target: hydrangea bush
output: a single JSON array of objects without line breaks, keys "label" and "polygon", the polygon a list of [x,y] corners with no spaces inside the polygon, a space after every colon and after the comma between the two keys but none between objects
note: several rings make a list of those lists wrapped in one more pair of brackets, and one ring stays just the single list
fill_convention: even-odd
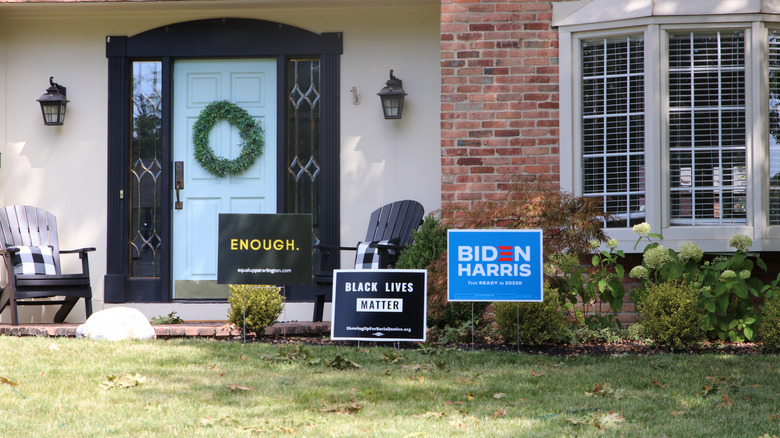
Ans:
[{"label": "hydrangea bush", "polygon": [[[611,327],[623,328],[616,314],[622,309],[625,292],[624,280],[625,273],[624,268],[619,261],[625,257],[624,252],[618,249],[619,242],[613,238],[606,241],[606,249],[601,249],[601,244],[599,240],[594,239],[589,242],[593,253],[591,260],[592,267],[586,269],[578,266],[575,270],[567,271],[559,263],[558,267],[564,274],[570,293],[565,297],[569,300],[565,304],[566,308],[574,315],[576,320],[592,329]],[[576,307],[578,295],[582,301],[582,309]],[[605,309],[601,304],[608,304],[609,308]],[[592,313],[586,318],[583,313]]]},{"label": "hydrangea bush", "polygon": [[734,235],[728,245],[735,250],[733,254],[706,260],[703,252],[695,243],[684,243],[677,252],[654,241],[663,237],[652,233],[649,224],[644,223],[634,226],[633,231],[639,236],[635,248],[645,239],[647,244],[643,252],[642,264],[631,269],[628,275],[640,282],[642,286],[631,292],[631,297],[640,308],[649,287],[671,281],[682,281],[691,285],[699,295],[699,306],[705,314],[700,327],[706,331],[709,337],[736,342],[753,339],[759,324],[760,312],[753,301],[773,297],[780,277],[767,285],[753,273],[756,266],[766,272],[766,266],[760,257],[747,255],[753,241],[747,235]]}]

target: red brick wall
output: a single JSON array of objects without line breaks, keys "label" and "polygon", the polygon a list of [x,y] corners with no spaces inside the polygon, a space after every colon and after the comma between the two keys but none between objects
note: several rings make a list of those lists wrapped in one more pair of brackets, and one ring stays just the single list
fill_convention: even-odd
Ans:
[{"label": "red brick wall", "polygon": [[553,0],[441,0],[441,93],[442,203],[443,208],[473,208],[482,202],[499,199],[505,194],[508,183],[514,180],[559,182],[559,121],[558,34],[551,26]]}]

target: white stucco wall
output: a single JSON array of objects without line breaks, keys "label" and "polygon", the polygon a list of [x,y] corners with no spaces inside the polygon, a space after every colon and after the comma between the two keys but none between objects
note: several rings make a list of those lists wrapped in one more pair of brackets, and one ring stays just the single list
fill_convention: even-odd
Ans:
[{"label": "white stucco wall", "polygon": [[[205,18],[224,17],[254,18],[281,22],[315,32],[344,32],[344,51],[341,61],[341,224],[342,244],[354,244],[364,236],[368,214],[383,203],[406,198],[421,200],[428,213],[440,207],[439,107],[440,103],[439,57],[439,1],[422,0],[390,6],[372,0],[364,2],[323,1],[311,2],[318,7],[290,8],[281,2],[193,2],[82,4],[0,4],[0,205],[29,204],[46,208],[58,216],[62,248],[93,246],[99,249],[90,258],[96,311],[103,306],[103,279],[106,269],[106,189],[107,61],[105,55],[105,37],[109,35],[131,35],[171,23]],[[36,99],[46,91],[49,76],[67,88],[68,106],[65,124],[61,127],[44,127]],[[383,120],[377,92],[383,87],[391,68],[401,80],[408,95],[402,121]],[[359,105],[353,105],[350,90],[354,85],[362,98]],[[83,320],[81,304],[71,314],[72,321]],[[170,306],[146,310],[154,315],[169,313]],[[9,320],[7,309],[0,322]],[[351,263],[347,254],[344,261],[346,268]],[[26,312],[41,312],[37,307]]]}]

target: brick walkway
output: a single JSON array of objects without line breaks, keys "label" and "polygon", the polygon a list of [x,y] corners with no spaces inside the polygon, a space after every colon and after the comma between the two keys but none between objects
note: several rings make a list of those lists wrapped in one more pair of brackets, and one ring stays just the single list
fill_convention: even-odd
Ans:
[{"label": "brick walkway", "polygon": [[[191,322],[180,324],[167,324],[153,325],[158,339],[177,338],[209,338],[227,340],[241,338],[241,332],[239,328],[232,326],[224,321],[215,321],[211,322]],[[55,324],[22,324],[15,326],[8,324],[0,324],[0,335],[15,336],[71,337],[75,337],[76,329],[79,324]],[[322,336],[330,334],[330,322],[286,322],[279,323],[265,329],[265,336]]]}]

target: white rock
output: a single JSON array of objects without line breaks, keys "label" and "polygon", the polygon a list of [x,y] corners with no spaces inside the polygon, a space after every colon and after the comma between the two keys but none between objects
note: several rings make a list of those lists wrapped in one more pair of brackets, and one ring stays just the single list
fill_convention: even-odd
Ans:
[{"label": "white rock", "polygon": [[154,329],[143,313],[136,309],[124,307],[114,307],[96,312],[89,317],[84,324],[78,326],[76,332],[76,337],[84,337],[98,340],[102,339],[114,341],[130,339],[153,339],[156,337]]}]

